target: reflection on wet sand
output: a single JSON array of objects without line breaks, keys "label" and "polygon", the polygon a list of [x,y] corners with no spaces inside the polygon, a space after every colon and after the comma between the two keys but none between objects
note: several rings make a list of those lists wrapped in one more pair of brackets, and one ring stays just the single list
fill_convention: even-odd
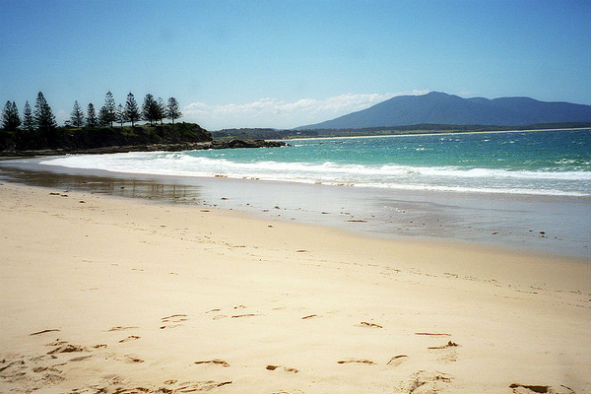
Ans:
[{"label": "reflection on wet sand", "polygon": [[168,203],[197,203],[200,199],[200,186],[195,185],[169,184],[164,183],[160,180],[110,177],[85,175],[78,175],[37,171],[28,171],[3,166],[0,170],[0,180],[28,185],[79,191],[130,198],[138,198],[158,201]]}]

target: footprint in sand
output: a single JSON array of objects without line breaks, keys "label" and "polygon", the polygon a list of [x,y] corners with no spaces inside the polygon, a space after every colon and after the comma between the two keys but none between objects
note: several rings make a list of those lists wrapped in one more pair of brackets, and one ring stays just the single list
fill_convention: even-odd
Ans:
[{"label": "footprint in sand", "polygon": [[451,336],[451,334],[445,333],[439,333],[421,332],[416,332],[415,335],[428,336]]},{"label": "footprint in sand", "polygon": [[86,355],[88,356],[81,356],[72,358],[68,361],[75,362],[82,361],[88,359],[92,357],[91,355]]},{"label": "footprint in sand", "polygon": [[116,376],[105,376],[103,384],[89,386],[86,388],[76,388],[71,392],[85,392],[90,388],[91,392],[106,393],[117,393],[121,394],[136,393],[163,393],[167,394],[178,393],[207,392],[232,383],[232,381],[224,381],[218,382],[210,380],[206,381],[188,381],[180,382],[176,379],[169,379],[158,385],[143,385],[141,386],[132,384],[120,377]]},{"label": "footprint in sand", "polygon": [[173,328],[177,327],[182,326],[181,322],[187,321],[188,319],[186,314],[176,314],[172,315],[161,318],[161,322],[164,323],[176,323],[178,324],[174,324],[164,325],[159,327],[160,329]]},{"label": "footprint in sand", "polygon": [[359,323],[358,327],[365,327],[378,328],[382,328],[384,327],[378,324],[363,321]]},{"label": "footprint in sand", "polygon": [[[260,316],[260,314],[250,313],[241,313],[243,314],[238,314],[227,316],[229,315],[221,314],[217,314],[211,318],[214,320],[218,320],[229,317],[232,318],[242,318],[249,317]],[[213,313],[218,313],[222,311],[222,309],[220,308],[214,308],[204,313],[210,314]],[[240,304],[240,305],[233,306],[233,309],[236,310],[246,309],[249,308],[245,305]]]},{"label": "footprint in sand", "polygon": [[168,316],[161,318],[162,323],[163,322],[171,322],[169,321],[176,322],[180,322],[188,320],[186,314],[175,314],[173,315]]},{"label": "footprint in sand", "polygon": [[135,329],[139,327],[136,326],[117,326],[112,328],[106,331],[110,332],[115,331],[119,331],[131,329]]},{"label": "footprint in sand", "polygon": [[231,318],[235,318],[250,317],[257,316],[257,314],[249,313],[246,314],[234,315],[231,316]]},{"label": "footprint in sand", "polygon": [[229,367],[230,365],[229,363],[223,360],[218,359],[214,359],[212,360],[196,361],[193,363],[198,365],[203,364],[210,364],[219,365],[225,367]]},{"label": "footprint in sand", "polygon": [[129,363],[142,363],[145,361],[134,355],[128,354],[126,354],[125,357],[125,361]]},{"label": "footprint in sand", "polygon": [[[55,364],[56,355],[38,355],[31,357],[27,357],[21,354],[10,357],[3,357],[0,361],[0,379],[2,386],[6,391],[17,392],[30,392],[38,390],[42,387],[45,387],[62,382],[66,379],[62,375],[63,371],[55,367],[62,365],[66,365],[69,361],[76,361],[77,357],[62,363]],[[61,345],[55,349],[55,353],[67,353],[77,351],[84,348],[72,345],[68,347]],[[81,360],[92,356],[82,356]]]},{"label": "footprint in sand", "polygon": [[397,355],[392,357],[387,363],[387,365],[391,366],[396,367],[400,365],[409,358],[407,357],[409,356],[402,354],[401,355]]},{"label": "footprint in sand", "polygon": [[308,319],[311,319],[319,316],[315,314],[310,314],[312,315],[308,315],[300,318],[304,320]]},{"label": "footprint in sand", "polygon": [[336,363],[340,364],[344,364],[355,363],[370,365],[375,365],[376,363],[370,360],[362,359],[350,359],[348,360],[341,360]]},{"label": "footprint in sand", "polygon": [[53,332],[58,332],[61,330],[57,329],[47,329],[40,331],[29,334],[30,336],[34,336],[46,333]]},{"label": "footprint in sand", "polygon": [[128,336],[128,337],[123,339],[119,341],[119,343],[123,343],[140,339],[142,337],[133,335],[132,336]]},{"label": "footprint in sand", "polygon": [[437,371],[431,371],[419,370],[412,375],[408,381],[401,384],[399,390],[410,394],[417,393],[431,393],[445,391],[445,389],[453,380],[451,376],[445,373]]},{"label": "footprint in sand", "polygon": [[450,340],[447,344],[439,346],[434,346],[428,347],[428,350],[433,351],[440,354],[439,361],[450,362],[455,362],[457,359],[457,349],[459,346],[458,344]]},{"label": "footprint in sand", "polygon": [[569,387],[561,384],[559,389],[551,386],[543,385],[529,385],[514,383],[509,385],[509,388],[511,388],[513,393],[518,394],[525,394],[538,393],[545,394],[543,393],[553,394],[573,394],[576,392]]},{"label": "footprint in sand", "polygon": [[300,371],[296,368],[282,367],[278,365],[272,365],[270,364],[266,366],[266,369],[270,371],[273,371],[279,368],[281,368],[286,372],[297,373]]},{"label": "footprint in sand", "polygon": [[68,344],[67,345],[63,345],[59,346],[52,350],[46,353],[49,355],[57,354],[62,353],[81,352],[85,351],[86,353],[89,350],[84,347],[76,345]]},{"label": "footprint in sand", "polygon": [[59,338],[55,338],[57,339],[53,342],[47,344],[44,346],[54,347],[69,343],[66,341],[60,340]]}]

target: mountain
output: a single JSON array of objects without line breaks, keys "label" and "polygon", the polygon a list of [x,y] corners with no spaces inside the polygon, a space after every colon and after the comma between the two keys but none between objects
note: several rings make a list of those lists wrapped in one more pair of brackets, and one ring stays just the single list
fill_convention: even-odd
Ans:
[{"label": "mountain", "polygon": [[591,122],[591,106],[561,102],[544,102],[526,97],[513,97],[490,99],[477,97],[465,99],[461,97],[440,92],[432,92],[421,96],[398,96],[377,104],[369,108],[320,123],[298,127],[297,130],[310,129],[329,129],[383,127],[409,125],[425,123],[436,124],[517,126],[541,123],[576,122]]}]

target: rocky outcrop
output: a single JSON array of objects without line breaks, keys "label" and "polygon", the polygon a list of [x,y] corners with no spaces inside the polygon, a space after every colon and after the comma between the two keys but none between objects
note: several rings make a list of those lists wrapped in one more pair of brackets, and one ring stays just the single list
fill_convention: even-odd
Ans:
[{"label": "rocky outcrop", "polygon": [[243,140],[237,139],[229,141],[221,141],[215,140],[211,142],[211,148],[214,149],[240,148],[256,148],[281,147],[288,145],[284,142],[276,141],[268,141],[257,139],[254,140],[250,139]]}]

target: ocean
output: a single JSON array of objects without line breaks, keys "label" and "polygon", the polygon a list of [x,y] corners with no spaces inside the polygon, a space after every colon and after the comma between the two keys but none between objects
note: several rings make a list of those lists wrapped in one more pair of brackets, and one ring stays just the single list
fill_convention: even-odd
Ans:
[{"label": "ocean", "polygon": [[557,255],[591,258],[591,130],[582,130],[416,135],[389,137],[313,139],[289,140],[290,146],[279,148],[211,150],[206,151],[130,153],[97,155],[73,155],[0,161],[0,181],[16,182],[62,190],[75,190],[206,208],[236,210],[269,220],[286,220],[338,228],[371,236],[391,238],[429,239],[492,245]]},{"label": "ocean", "polygon": [[470,192],[564,196],[591,196],[591,130],[573,130],[416,135],[398,136],[291,140],[290,146],[279,148],[212,150],[205,151],[132,153],[99,155],[77,155],[45,159],[39,164],[72,168],[102,170],[121,173],[197,177],[221,177],[334,185],[344,185],[356,187],[419,191],[424,190],[448,192]]}]

